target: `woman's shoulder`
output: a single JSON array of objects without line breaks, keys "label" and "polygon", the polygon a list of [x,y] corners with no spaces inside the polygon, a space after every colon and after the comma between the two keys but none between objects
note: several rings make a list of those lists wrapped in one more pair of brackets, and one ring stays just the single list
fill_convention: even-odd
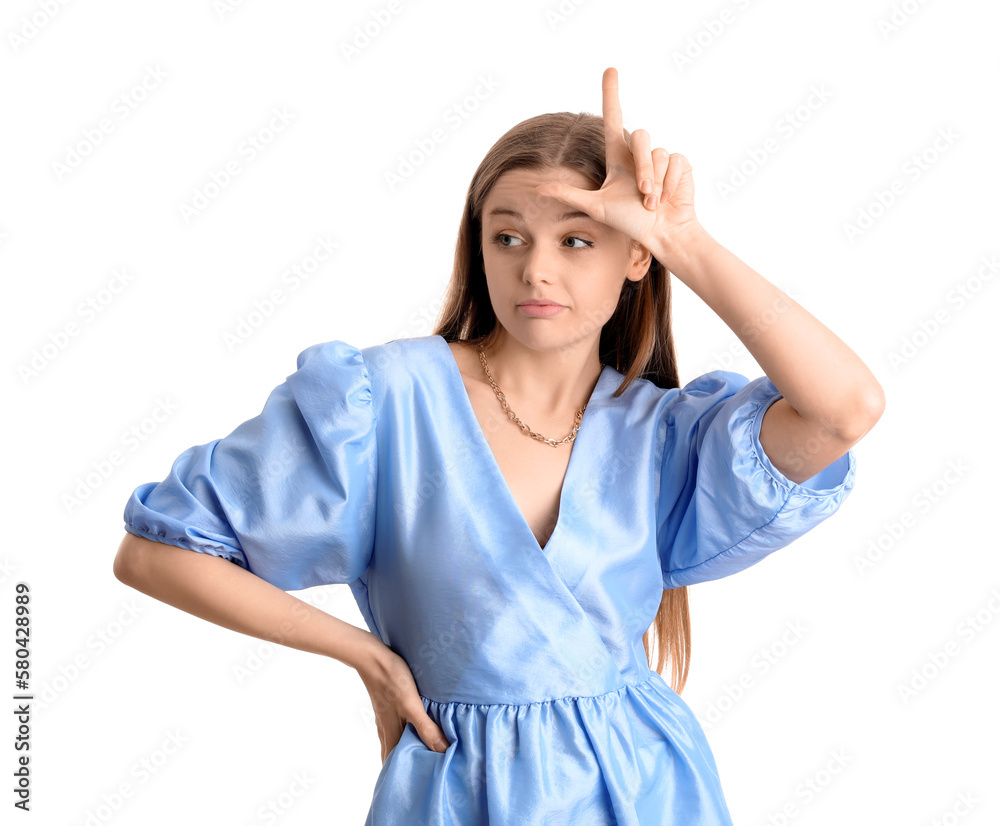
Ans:
[{"label": "woman's shoulder", "polygon": [[300,369],[313,358],[320,362],[334,364],[353,361],[372,372],[388,373],[401,368],[405,369],[415,363],[428,361],[433,355],[440,353],[442,347],[447,346],[441,336],[429,336],[395,339],[382,343],[360,347],[357,343],[336,339],[314,343],[298,354],[298,365]]},{"label": "woman's shoulder", "polygon": [[373,382],[387,390],[402,387],[412,387],[415,380],[419,377],[440,371],[442,364],[442,353],[446,351],[447,344],[441,336],[428,335],[424,336],[393,339],[385,342],[360,348],[361,356]]},{"label": "woman's shoulder", "polygon": [[371,397],[377,403],[389,393],[405,391],[412,388],[414,380],[440,369],[442,349],[447,346],[441,336],[424,336],[390,340],[386,342],[365,346],[339,339],[314,343],[300,352],[297,359],[297,370],[292,379],[299,385],[307,384],[333,391],[337,388],[363,385],[371,391]]},{"label": "woman's shoulder", "polygon": [[685,418],[707,412],[735,394],[749,383],[748,377],[738,373],[716,370],[696,376],[676,387],[663,387],[648,378],[639,377],[633,380],[619,397],[613,396],[619,386],[626,378],[621,372],[609,370],[612,376],[611,387],[607,402],[620,418],[620,426],[632,430],[638,427],[662,428],[663,422],[674,422],[678,417]]},{"label": "woman's shoulder", "polygon": [[441,337],[425,336],[395,339],[362,347],[360,342],[334,339],[313,344],[299,353],[297,371],[287,379],[292,393],[303,405],[325,413],[318,413],[332,420],[340,416],[361,415],[355,421],[362,422],[365,416],[378,423],[379,428],[394,427],[399,415],[411,409],[418,399],[434,398],[441,395],[441,355],[446,345]]},{"label": "woman's shoulder", "polygon": [[678,387],[662,387],[647,378],[636,378],[630,386],[636,396],[661,404],[676,401],[681,396],[711,394],[721,390],[735,391],[746,385],[750,379],[739,373],[720,370],[714,370],[694,377],[683,382]]}]

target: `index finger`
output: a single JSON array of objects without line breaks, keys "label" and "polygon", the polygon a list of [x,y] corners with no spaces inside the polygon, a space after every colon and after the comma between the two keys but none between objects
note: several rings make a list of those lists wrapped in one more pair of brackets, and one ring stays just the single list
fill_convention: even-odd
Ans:
[{"label": "index finger", "polygon": [[605,131],[606,149],[609,156],[616,146],[625,144],[620,104],[618,94],[618,73],[614,67],[610,67],[605,70],[602,80],[603,100],[603,115]]}]

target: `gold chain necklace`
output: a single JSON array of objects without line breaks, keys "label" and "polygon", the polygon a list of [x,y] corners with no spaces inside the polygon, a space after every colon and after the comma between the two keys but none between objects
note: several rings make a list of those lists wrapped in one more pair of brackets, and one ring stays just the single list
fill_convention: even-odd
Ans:
[{"label": "gold chain necklace", "polygon": [[488,366],[484,348],[480,346],[479,351],[480,359],[488,379],[495,392],[509,419],[513,421],[528,435],[537,440],[542,441],[554,447],[574,441],[581,424],[583,414],[587,406],[586,402],[576,414],[574,427],[569,435],[558,441],[551,439],[533,431],[511,409],[504,395],[494,380]]}]

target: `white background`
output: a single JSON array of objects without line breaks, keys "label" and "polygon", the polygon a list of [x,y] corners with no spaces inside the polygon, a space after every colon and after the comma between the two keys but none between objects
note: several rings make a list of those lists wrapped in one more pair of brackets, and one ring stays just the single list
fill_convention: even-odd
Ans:
[{"label": "white background", "polygon": [[[1000,814],[996,673],[1000,619],[1000,561],[993,532],[998,279],[982,263],[999,254],[997,6],[984,2],[953,3],[621,2],[475,4],[422,0],[388,3],[52,3],[17,1],[3,9],[0,252],[4,293],[6,459],[0,613],[11,630],[16,582],[31,583],[33,627],[32,812],[17,823],[260,824],[259,810],[305,774],[312,782],[280,819],[283,824],[363,823],[381,761],[368,695],[356,673],[339,662],[269,645],[204,622],[120,584],[111,573],[127,497],[138,484],[162,479],[181,450],[220,437],[257,413],[308,344],[340,338],[358,347],[430,333],[448,279],[465,190],[483,154],[514,123],[544,111],[601,111],[601,72],[618,68],[625,127],[649,129],[654,144],[685,155],[693,165],[698,215],[712,235],[833,329],[873,370],[887,393],[886,414],[856,448],[857,485],[837,515],[791,546],[737,576],[693,587],[693,669],[683,697],[703,720],[737,825],[996,823]],[[715,367],[762,375],[733,332],[675,278],[674,319],[682,384]],[[334,239],[336,253],[235,348],[224,339],[323,237]],[[346,585],[298,594],[338,616],[364,626]],[[180,211],[233,159],[242,170],[190,221]],[[394,187],[385,176],[438,127],[447,137]],[[291,120],[251,161],[239,147],[268,124],[277,109]],[[7,713],[2,748],[3,808],[12,807],[13,714]],[[31,374],[31,359],[74,320],[78,329]],[[13,634],[7,633],[2,692],[12,696]],[[906,701],[900,692],[924,666],[931,677]],[[374,36],[350,57],[344,49],[367,23]],[[124,459],[105,477],[90,475],[117,449]],[[845,228],[864,212],[875,217],[855,238]],[[721,188],[745,162],[747,179],[727,194]],[[102,292],[121,269],[129,278],[117,294]],[[770,138],[774,149],[760,166],[748,160]],[[150,417],[164,399],[175,409],[153,427]],[[114,126],[99,142],[87,139],[104,117]],[[879,540],[884,550],[871,567],[857,566]],[[904,187],[887,207],[878,203],[895,179]],[[89,299],[108,302],[92,317],[77,311]],[[806,630],[783,650],[787,622]],[[146,427],[142,442],[123,440],[129,429]],[[937,673],[929,656],[950,649]]]}]

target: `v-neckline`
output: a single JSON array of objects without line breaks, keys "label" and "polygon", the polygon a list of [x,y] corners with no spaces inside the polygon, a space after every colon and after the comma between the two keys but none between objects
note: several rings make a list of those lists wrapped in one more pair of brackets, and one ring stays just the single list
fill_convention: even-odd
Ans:
[{"label": "v-neckline", "polygon": [[[488,441],[476,414],[458,364],[447,340],[442,335],[435,335],[445,349],[444,355],[448,365],[447,371],[455,385],[454,390],[461,400],[459,404],[483,456],[483,460],[494,474],[501,490],[501,494],[519,521],[520,527],[543,554],[547,554],[559,530],[565,512],[564,503],[567,488],[572,486],[578,450],[586,450],[588,413],[610,370],[610,365],[604,365],[590,396],[575,439],[570,444],[571,451],[567,467],[560,489],[556,521],[544,546],[540,544],[511,490]],[[580,447],[582,440],[584,447]]]}]

